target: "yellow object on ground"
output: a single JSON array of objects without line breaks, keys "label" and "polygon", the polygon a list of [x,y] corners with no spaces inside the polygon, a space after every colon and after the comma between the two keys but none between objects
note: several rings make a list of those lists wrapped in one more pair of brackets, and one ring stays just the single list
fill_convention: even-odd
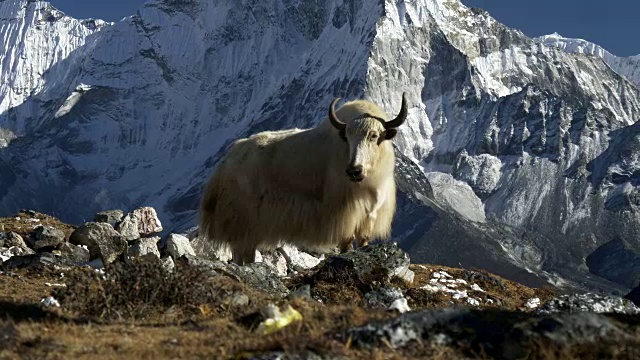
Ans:
[{"label": "yellow object on ground", "polygon": [[303,318],[300,312],[288,305],[285,311],[280,311],[276,308],[272,309],[273,313],[272,316],[261,323],[258,328],[258,331],[263,333],[265,335],[275,332],[287,326],[293,322],[297,321],[301,321]]}]

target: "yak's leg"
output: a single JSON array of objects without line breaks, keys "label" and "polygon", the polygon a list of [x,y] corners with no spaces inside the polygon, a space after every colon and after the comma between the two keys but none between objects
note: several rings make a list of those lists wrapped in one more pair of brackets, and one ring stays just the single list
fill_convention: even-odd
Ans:
[{"label": "yak's leg", "polygon": [[250,246],[246,247],[241,245],[236,247],[232,248],[232,261],[239,265],[246,265],[255,262],[255,255],[256,251],[255,247]]},{"label": "yak's leg", "polygon": [[367,246],[370,240],[370,237],[368,236],[360,236],[357,241],[357,244],[356,244],[358,248]]},{"label": "yak's leg", "polygon": [[345,253],[353,249],[353,243],[355,239],[355,234],[354,236],[344,239],[343,239],[339,245],[340,254],[341,253]]},{"label": "yak's leg", "polygon": [[373,205],[367,214],[365,221],[364,231],[362,231],[357,238],[356,244],[358,248],[367,246],[371,239],[371,235],[375,227],[377,217],[377,213],[379,209],[383,206],[386,199],[386,193],[383,191],[376,191],[374,195],[374,201]]}]

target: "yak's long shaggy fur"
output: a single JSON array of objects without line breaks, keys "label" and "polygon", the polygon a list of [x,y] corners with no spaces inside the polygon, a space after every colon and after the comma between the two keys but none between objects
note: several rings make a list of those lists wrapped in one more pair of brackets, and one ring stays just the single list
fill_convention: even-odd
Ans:
[{"label": "yak's long shaggy fur", "polygon": [[[218,164],[205,189],[200,205],[199,234],[218,247],[230,247],[234,263],[253,263],[256,249],[269,249],[288,243],[304,248],[325,248],[341,244],[350,243],[352,239],[384,239],[389,237],[396,204],[396,187],[394,177],[394,150],[390,141],[385,141],[387,114],[377,105],[364,99],[344,103],[335,113],[346,125],[343,133],[348,141],[343,140],[329,116],[315,128],[262,132],[236,141]],[[366,178],[360,182],[350,181],[344,171],[356,156],[363,165]],[[388,140],[395,135],[396,128],[388,130]],[[379,134],[379,141],[371,141],[371,133]],[[406,103],[403,93],[403,111],[406,118]]]}]

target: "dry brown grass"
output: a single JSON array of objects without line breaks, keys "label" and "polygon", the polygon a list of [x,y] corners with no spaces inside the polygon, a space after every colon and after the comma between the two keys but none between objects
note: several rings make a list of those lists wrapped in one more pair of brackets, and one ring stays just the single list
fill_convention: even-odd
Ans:
[{"label": "dry brown grass", "polygon": [[[94,271],[80,269],[60,279],[58,273],[20,270],[14,275],[0,274],[0,299],[3,303],[0,312],[0,359],[36,358],[49,359],[118,359],[127,358],[144,359],[189,358],[242,359],[272,351],[283,351],[303,354],[310,351],[320,354],[328,354],[347,359],[438,359],[491,358],[482,346],[460,343],[449,346],[437,346],[429,342],[417,343],[396,350],[383,346],[374,350],[353,347],[349,340],[340,336],[346,329],[395,316],[390,312],[359,307],[356,299],[343,295],[358,296],[360,290],[353,285],[342,295],[329,295],[331,291],[340,294],[340,287],[317,284],[327,296],[329,304],[321,304],[311,299],[275,300],[261,293],[252,293],[234,280],[223,276],[211,278],[199,273],[185,274],[162,280],[155,265],[144,263],[118,267],[111,284],[95,290],[97,279]],[[547,342],[522,344],[530,359],[616,358],[630,359],[639,354],[629,341],[610,340],[587,348],[583,346],[559,347]],[[303,314],[303,320],[270,335],[258,334],[256,328],[260,308],[272,301],[279,305],[289,304]],[[484,285],[488,293],[503,291],[490,296],[500,296],[506,306],[517,308],[532,295],[541,296],[548,292],[529,288],[498,278],[506,289]],[[444,270],[457,277],[457,269],[435,266],[413,267],[416,272],[416,281],[411,285],[401,284],[411,293],[431,278],[430,271]],[[248,306],[232,308],[224,304],[225,295],[238,291],[249,291],[251,301]],[[45,311],[34,305],[51,292],[57,293],[64,308]],[[190,294],[190,289],[178,283],[181,279],[209,284]],[[509,322],[510,313],[494,307],[496,322]],[[427,299],[421,299],[429,308],[445,304],[452,299]],[[44,282],[66,282],[70,287],[53,291]],[[640,324],[638,317],[620,317],[620,324]],[[150,280],[158,290],[153,290],[145,285],[143,279]],[[112,312],[102,312],[110,304]],[[170,299],[168,294],[183,293]]]},{"label": "dry brown grass", "polygon": [[[303,274],[286,280],[285,284],[291,289],[311,283],[313,296],[322,299],[322,303],[308,298],[279,299],[248,288],[230,277],[216,276],[187,267],[177,261],[176,272],[166,273],[158,262],[147,259],[129,264],[117,264],[108,269],[110,276],[106,281],[92,269],[80,268],[67,272],[61,279],[59,271],[17,269],[14,273],[0,273],[0,359],[151,359],[184,358],[247,359],[273,350],[303,354],[309,351],[349,359],[476,359],[491,358],[492,350],[475,343],[455,343],[449,346],[439,346],[430,342],[414,343],[401,349],[395,349],[385,346],[372,350],[356,347],[342,335],[347,329],[396,316],[393,312],[361,308],[360,303],[371,286],[338,271],[325,279]],[[539,297],[543,302],[554,295],[551,289],[533,289],[480,270],[472,272],[443,266],[425,265],[410,265],[416,276],[412,285],[394,279],[390,285],[402,288],[413,311],[455,305],[470,306],[462,299],[458,301],[443,293],[432,293],[419,288],[429,283],[434,271],[446,271],[455,278],[462,278],[478,284],[486,293],[472,295],[484,300],[480,308],[492,313],[496,322],[505,324],[529,316],[524,312],[518,312],[531,297]],[[592,346],[558,346],[542,340],[519,345],[528,359],[565,359],[640,358],[636,342],[619,339],[609,339]],[[280,306],[290,305],[302,314],[304,319],[268,336],[257,333],[257,325],[263,318],[259,311],[270,303]],[[50,225],[64,230],[68,237],[74,228],[44,214],[23,215],[19,218],[0,218],[7,231],[14,231],[24,236],[39,224]],[[640,317],[619,317],[620,324],[636,339],[640,339]],[[62,308],[43,310],[38,305],[41,299],[51,293],[61,302]],[[234,306],[229,300],[235,294],[246,294],[249,299],[248,305]],[[66,289],[46,286],[46,282],[67,284]],[[25,219],[33,217],[40,219],[38,224]],[[486,299],[495,300],[491,305]]]},{"label": "dry brown grass", "polygon": [[[20,235],[24,238],[36,228],[41,225],[46,226],[50,226],[63,231],[65,234],[67,240],[72,232],[76,229],[76,227],[65,223],[54,217],[49,215],[36,212],[30,213],[22,211],[10,217],[0,217],[0,231],[8,232],[12,231]],[[35,219],[38,221],[33,221]]]}]

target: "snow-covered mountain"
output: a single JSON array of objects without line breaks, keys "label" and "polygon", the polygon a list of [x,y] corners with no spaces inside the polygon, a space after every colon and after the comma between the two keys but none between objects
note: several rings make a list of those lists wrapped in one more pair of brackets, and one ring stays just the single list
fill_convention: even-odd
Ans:
[{"label": "snow-covered mountain", "polygon": [[640,88],[640,55],[625,57],[620,57],[612,54],[608,51],[600,46],[583,39],[566,38],[557,33],[536,37],[534,40],[543,44],[560,48],[568,52],[583,54],[600,57],[616,72],[627,79]]},{"label": "snow-covered mountain", "polygon": [[0,37],[3,41],[0,51],[0,115],[0,138],[14,138],[14,134],[23,135],[40,124],[41,114],[36,109],[21,106],[35,94],[42,92],[46,87],[58,82],[64,82],[69,75],[68,71],[77,71],[79,64],[67,64],[67,70],[59,69],[53,73],[47,73],[51,67],[65,59],[78,48],[84,46],[89,37],[110,24],[100,20],[78,20],[68,17],[45,1],[21,1],[5,0],[0,2]]},{"label": "snow-covered mountain", "polygon": [[[506,276],[535,281],[567,282],[574,286],[623,291],[640,282],[636,253],[640,247],[640,220],[637,216],[639,177],[637,120],[640,114],[640,92],[600,59],[547,46],[501,24],[480,9],[469,9],[456,0],[268,0],[264,1],[208,0],[150,0],[135,14],[116,23],[77,21],[58,13],[44,24],[35,21],[47,3],[20,0],[1,0],[0,31],[6,44],[1,60],[3,77],[0,120],[8,146],[0,151],[0,214],[31,207],[75,223],[90,219],[95,211],[111,208],[129,209],[142,205],[155,206],[167,230],[181,230],[193,226],[200,191],[222,151],[236,138],[266,129],[313,126],[324,117],[331,99],[364,97],[379,103],[392,115],[399,110],[401,92],[407,92],[410,110],[407,122],[397,138],[400,202],[394,235],[416,260],[485,268]],[[31,42],[16,34],[37,34]],[[37,52],[48,48],[46,62]],[[5,85],[4,73],[16,78]]]}]

